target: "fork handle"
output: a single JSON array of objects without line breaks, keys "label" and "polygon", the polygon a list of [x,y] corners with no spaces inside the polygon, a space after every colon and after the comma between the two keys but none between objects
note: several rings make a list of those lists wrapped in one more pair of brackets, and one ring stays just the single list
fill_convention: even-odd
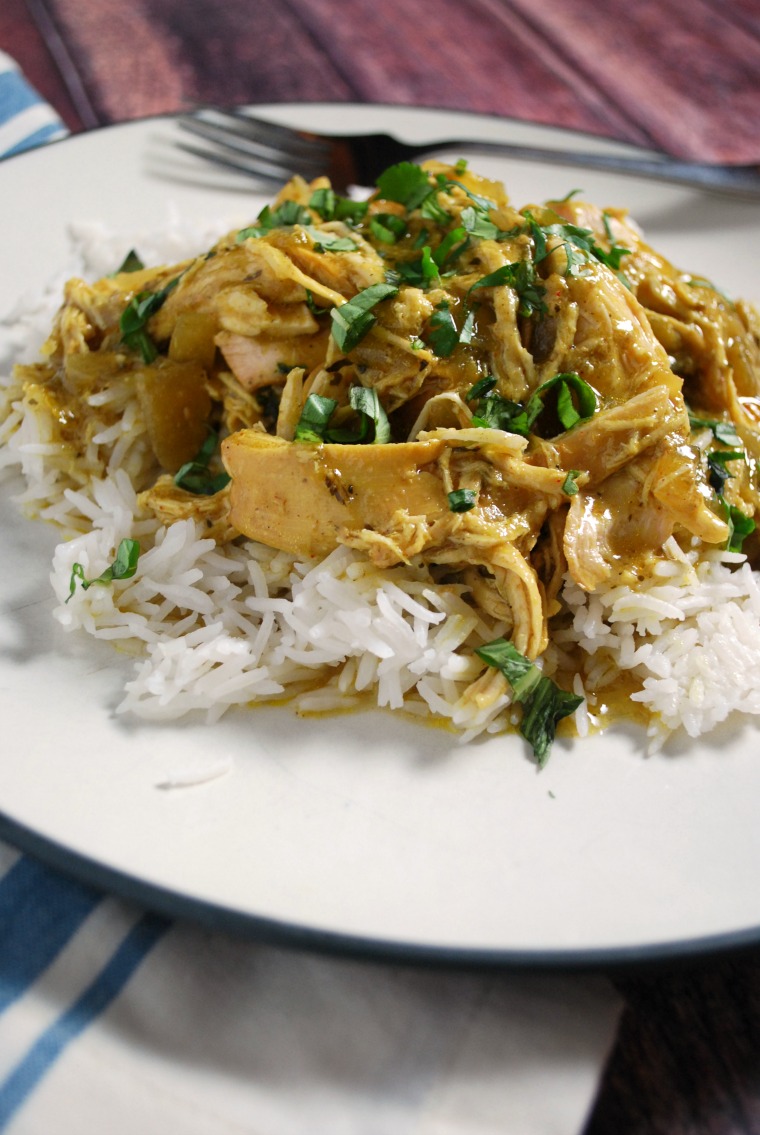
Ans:
[{"label": "fork handle", "polygon": [[521,160],[642,176],[681,185],[723,192],[734,196],[757,199],[760,195],[760,165],[741,165],[731,166],[684,161],[666,158],[629,156],[612,153],[601,153],[544,148],[517,144],[468,139],[439,142],[426,146],[421,144],[414,147],[420,157],[442,150],[459,149],[479,154],[512,157]]}]

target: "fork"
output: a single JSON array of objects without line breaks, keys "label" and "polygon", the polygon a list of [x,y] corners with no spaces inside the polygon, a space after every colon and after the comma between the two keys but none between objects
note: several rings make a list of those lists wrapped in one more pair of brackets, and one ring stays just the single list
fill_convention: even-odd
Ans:
[{"label": "fork", "polygon": [[309,180],[325,174],[335,190],[344,194],[350,185],[373,186],[380,173],[390,165],[443,151],[457,150],[645,177],[746,198],[760,198],[760,165],[725,165],[684,161],[664,157],[630,156],[613,153],[577,151],[474,139],[435,140],[422,144],[408,144],[386,134],[334,135],[293,128],[261,119],[239,108],[225,109],[207,107],[177,118],[179,127],[203,143],[176,142],[181,149],[216,164],[246,174],[263,183],[281,185],[297,173]]}]

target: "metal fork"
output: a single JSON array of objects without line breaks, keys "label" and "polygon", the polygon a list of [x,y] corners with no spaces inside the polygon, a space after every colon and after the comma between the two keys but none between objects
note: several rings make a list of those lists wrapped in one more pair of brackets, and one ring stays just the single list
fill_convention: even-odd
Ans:
[{"label": "metal fork", "polygon": [[247,174],[266,185],[280,185],[298,173],[308,180],[326,174],[337,192],[345,192],[350,185],[372,186],[383,169],[402,160],[413,160],[442,151],[461,151],[646,177],[746,198],[760,198],[760,165],[726,165],[690,162],[661,157],[633,156],[537,147],[503,142],[466,139],[435,140],[422,144],[408,144],[386,134],[336,135],[297,129],[260,119],[241,109],[203,108],[177,119],[180,127],[203,143],[177,142],[182,149],[218,165]]}]

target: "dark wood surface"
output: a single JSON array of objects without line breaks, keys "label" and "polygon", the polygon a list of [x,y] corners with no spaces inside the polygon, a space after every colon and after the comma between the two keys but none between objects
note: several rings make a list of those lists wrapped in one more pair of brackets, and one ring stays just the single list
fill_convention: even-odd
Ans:
[{"label": "dark wood surface", "polygon": [[[288,0],[132,0],[126,5],[104,0],[0,0],[0,47],[16,58],[32,82],[55,105],[72,131],[182,108],[203,100],[222,104],[315,100],[412,104],[479,111],[574,128],[659,148],[675,155],[714,160],[760,162],[760,0],[490,0]],[[611,975],[626,1003],[620,1029],[585,1135],[747,1135],[760,1131],[760,950],[650,971]]]}]

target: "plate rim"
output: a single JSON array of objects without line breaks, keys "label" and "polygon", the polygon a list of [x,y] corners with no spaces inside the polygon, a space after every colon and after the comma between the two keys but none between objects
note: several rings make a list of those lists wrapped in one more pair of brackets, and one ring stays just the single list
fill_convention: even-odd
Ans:
[{"label": "plate rim", "polygon": [[[215,929],[282,946],[363,959],[408,964],[550,970],[595,971],[677,963],[751,949],[760,945],[760,925],[712,935],[626,946],[563,948],[557,950],[478,948],[463,946],[439,946],[366,937],[258,916],[175,891],[92,859],[29,828],[5,813],[0,805],[0,838],[65,874],[174,918],[194,921]],[[281,115],[297,114],[298,110],[337,112],[346,108],[437,116],[451,115],[517,126],[541,133],[561,134],[606,149],[611,148],[633,153],[652,153],[629,143],[564,126],[531,122],[494,113],[433,106],[412,106],[397,103],[303,102],[244,104],[253,110]],[[160,113],[143,118],[105,124],[60,138],[41,147],[15,153],[0,160],[0,179],[4,166],[45,153],[64,144],[70,147],[104,133],[143,128],[155,123],[175,123],[181,113]]]},{"label": "plate rim", "polygon": [[178,922],[187,922],[263,944],[344,959],[409,966],[564,973],[622,973],[693,964],[704,960],[735,956],[756,950],[760,943],[760,926],[719,934],[632,946],[548,950],[483,948],[460,946],[435,946],[350,934],[252,914],[200,899],[122,872],[51,840],[9,817],[0,808],[0,837],[21,852],[74,880]]}]

